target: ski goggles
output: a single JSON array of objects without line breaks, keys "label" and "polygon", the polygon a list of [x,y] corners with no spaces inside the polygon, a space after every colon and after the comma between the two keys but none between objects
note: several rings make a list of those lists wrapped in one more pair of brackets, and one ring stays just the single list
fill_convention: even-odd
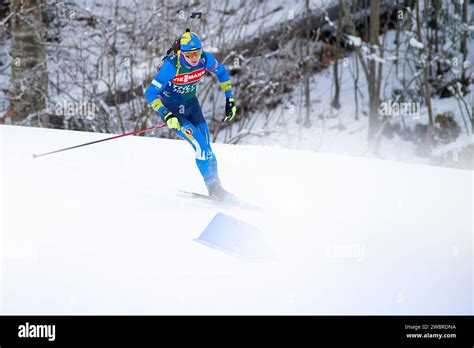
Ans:
[{"label": "ski goggles", "polygon": [[190,58],[199,57],[202,53],[202,49],[200,49],[196,50],[183,52],[182,53],[186,58]]}]

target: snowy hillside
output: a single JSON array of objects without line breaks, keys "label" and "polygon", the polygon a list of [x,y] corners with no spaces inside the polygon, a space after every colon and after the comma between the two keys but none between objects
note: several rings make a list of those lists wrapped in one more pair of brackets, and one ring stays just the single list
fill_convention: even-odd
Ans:
[{"label": "snowy hillside", "polygon": [[[433,158],[418,153],[419,144],[403,135],[398,129],[413,131],[417,126],[428,123],[428,114],[426,105],[420,106],[420,116],[394,116],[384,122],[393,125],[382,132],[386,136],[379,139],[376,154],[373,152],[375,141],[367,142],[367,130],[369,122],[367,114],[369,100],[365,76],[361,74],[359,104],[355,104],[353,74],[356,69],[354,63],[356,54],[352,53],[347,56],[347,66],[341,65],[340,73],[341,107],[337,110],[330,105],[334,97],[334,87],[333,64],[310,77],[311,105],[311,116],[309,125],[305,125],[304,119],[306,112],[304,101],[305,90],[303,81],[296,85],[293,91],[282,96],[283,103],[271,110],[259,110],[253,122],[249,122],[245,127],[234,123],[231,132],[221,132],[217,138],[218,142],[233,142],[237,140],[242,144],[257,145],[278,145],[286,148],[378,158],[421,164],[432,164],[436,163],[433,159],[448,151],[459,152],[474,143],[472,126],[465,118],[464,111],[458,107],[458,102],[455,97],[445,98],[433,98],[432,103],[434,115],[452,112],[456,122],[460,127],[460,135],[456,142],[437,146],[432,153]],[[381,96],[382,101],[391,100],[392,88],[401,88],[395,72],[393,60],[388,59],[381,68],[387,78],[386,85],[393,87],[384,89]],[[387,52],[395,52],[395,31],[391,31],[386,34]],[[204,107],[206,115],[212,115],[212,105],[208,104]],[[446,161],[445,166],[462,167],[452,161]],[[472,160],[468,160],[465,169],[472,169]],[[399,122],[400,128],[392,127]]]},{"label": "snowy hillside", "polygon": [[[256,146],[214,144],[223,185],[242,199],[261,208],[256,210],[225,206],[180,196],[178,190],[205,191],[194,162],[194,153],[185,142],[147,137],[129,137],[35,159],[31,155],[108,137],[104,134],[5,126],[1,126],[1,259],[1,314],[354,314],[473,314],[472,278],[473,172],[420,165]],[[195,241],[219,211],[256,227],[268,251],[257,261],[243,259]]]}]

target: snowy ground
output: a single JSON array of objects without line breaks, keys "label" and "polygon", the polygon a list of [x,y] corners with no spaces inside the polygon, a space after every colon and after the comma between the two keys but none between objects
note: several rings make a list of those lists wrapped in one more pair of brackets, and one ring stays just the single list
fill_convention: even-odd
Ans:
[{"label": "snowy ground", "polygon": [[[214,145],[224,185],[244,200],[263,207],[262,211],[222,207],[178,196],[177,189],[205,191],[194,163],[194,153],[184,141],[129,137],[36,159],[31,155],[110,136],[103,134],[1,126],[1,208],[1,314],[416,314],[473,314],[472,279],[473,172],[468,171],[301,151],[284,150],[273,147]],[[258,262],[245,261],[194,241],[219,210],[258,227],[273,256]]]}]

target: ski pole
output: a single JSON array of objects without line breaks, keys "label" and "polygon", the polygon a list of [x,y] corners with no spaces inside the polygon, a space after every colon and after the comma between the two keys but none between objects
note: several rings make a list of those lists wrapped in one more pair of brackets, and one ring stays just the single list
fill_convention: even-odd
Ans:
[{"label": "ski pole", "polygon": [[138,134],[146,132],[165,127],[166,123],[161,125],[156,125],[152,127],[145,129],[140,130],[111,137],[107,138],[78,145],[53,151],[41,154],[33,154],[33,159],[43,156],[49,155],[51,154],[60,152],[77,148],[102,142],[119,138],[131,135]]}]

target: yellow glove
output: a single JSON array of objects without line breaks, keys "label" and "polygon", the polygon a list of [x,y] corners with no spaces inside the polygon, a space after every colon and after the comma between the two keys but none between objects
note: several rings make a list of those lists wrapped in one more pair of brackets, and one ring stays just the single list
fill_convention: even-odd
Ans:
[{"label": "yellow glove", "polygon": [[169,128],[172,129],[180,130],[181,128],[178,117],[173,114],[170,112],[168,112],[164,117],[165,120]]},{"label": "yellow glove", "polygon": [[235,107],[235,102],[234,98],[227,98],[226,101],[226,106],[225,117],[223,121],[226,121],[231,122],[235,116],[237,109],[236,105]]}]

